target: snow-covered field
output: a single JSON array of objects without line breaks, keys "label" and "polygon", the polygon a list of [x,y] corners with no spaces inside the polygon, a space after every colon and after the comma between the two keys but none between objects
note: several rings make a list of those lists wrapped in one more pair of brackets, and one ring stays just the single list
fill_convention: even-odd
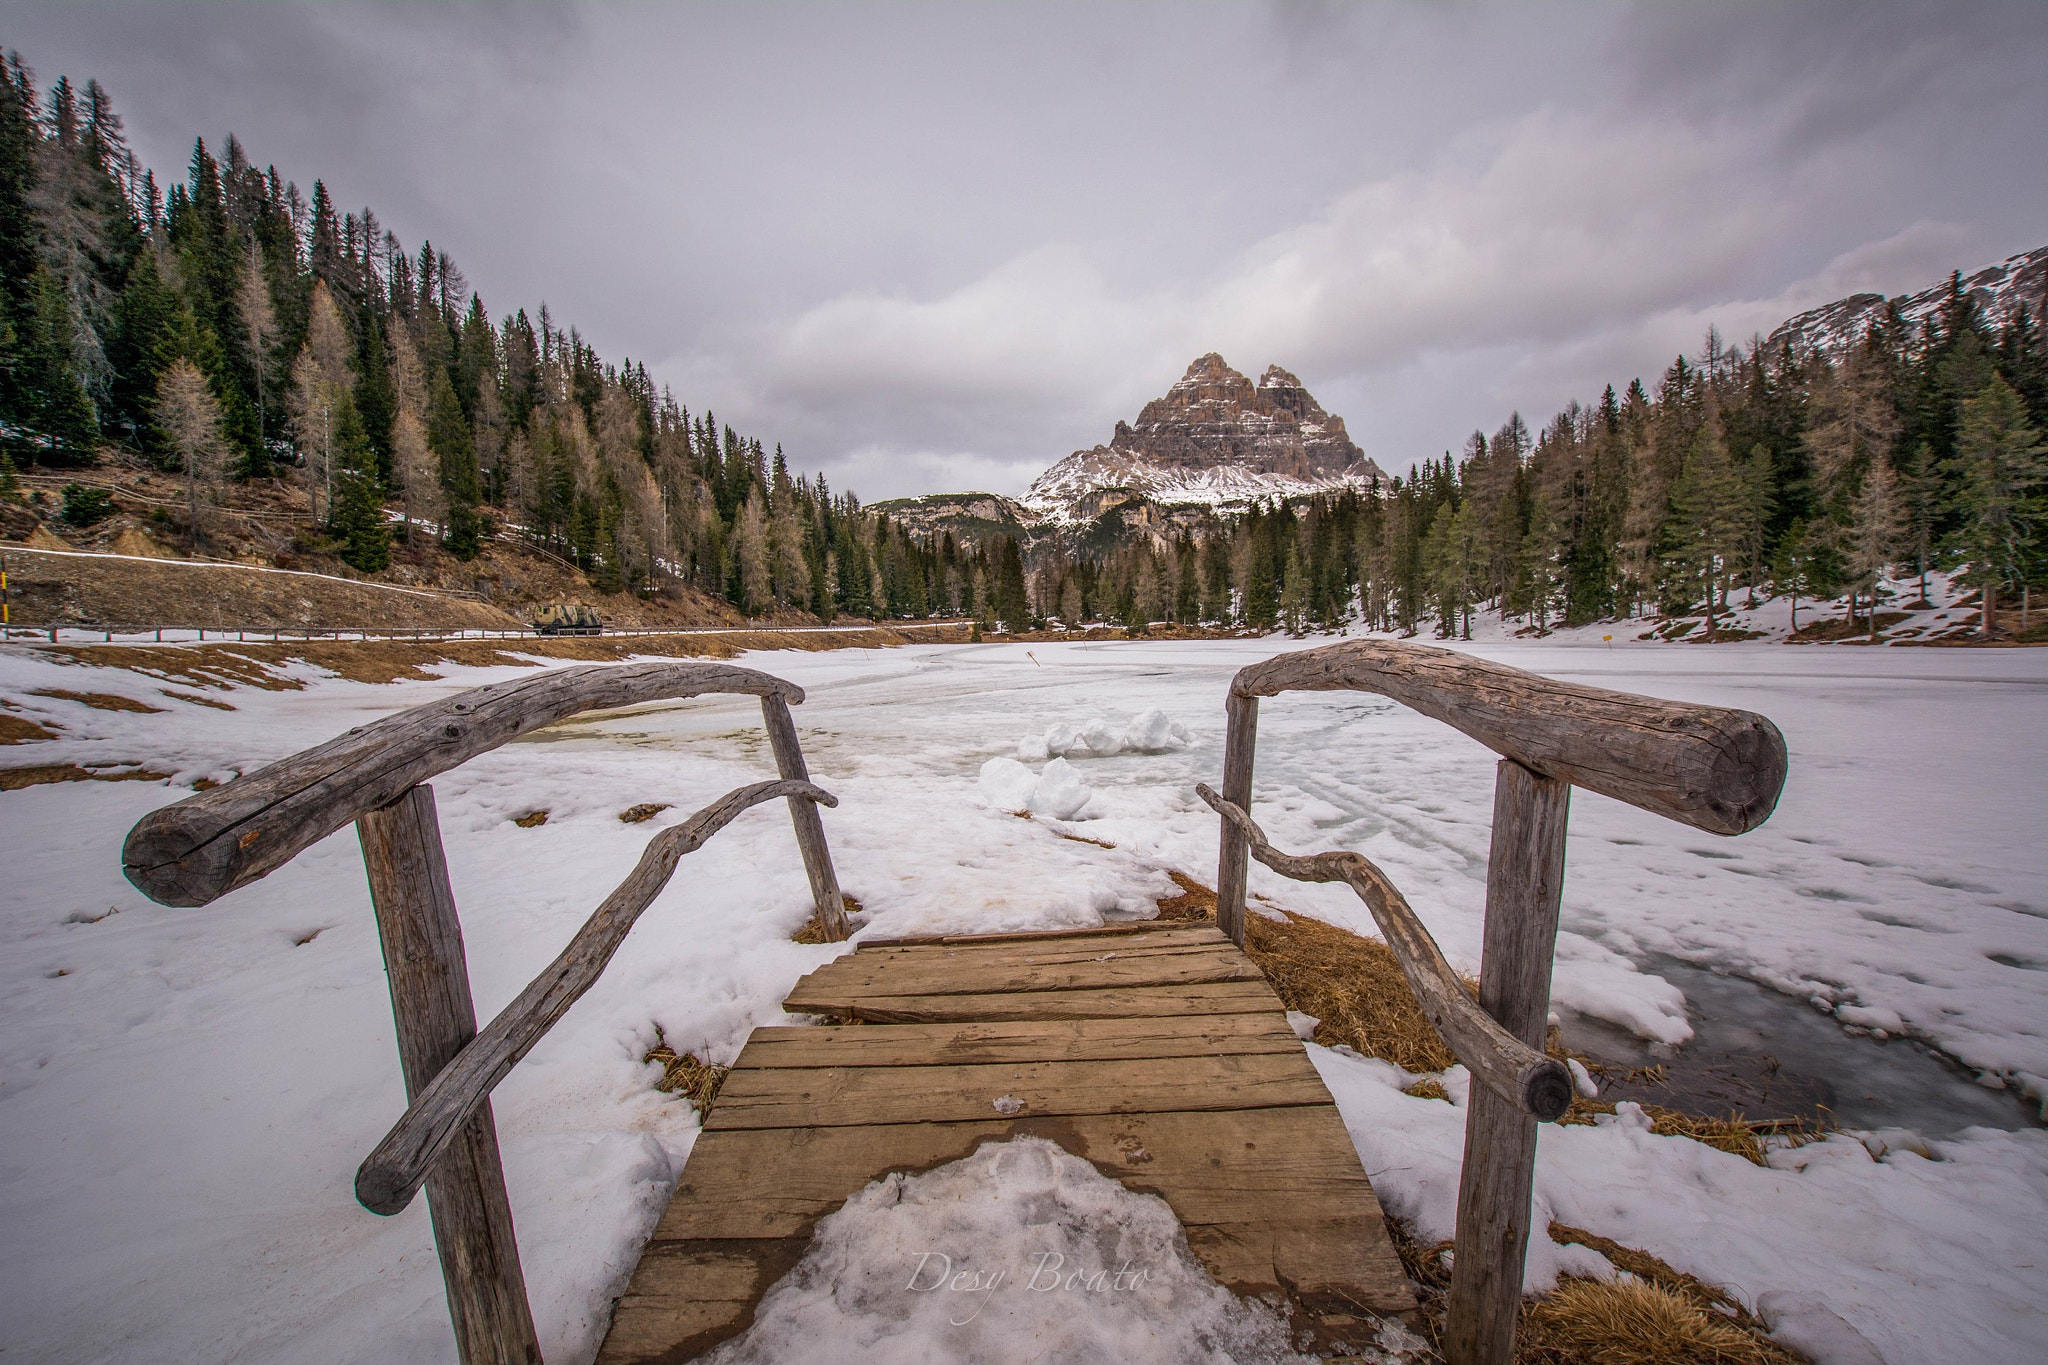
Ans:
[{"label": "snow-covered field", "polygon": [[[0,1348],[31,1360],[433,1361],[454,1358],[423,1200],[392,1220],[368,1215],[351,1198],[353,1169],[404,1107],[387,997],[354,835],[338,834],[274,875],[200,910],[155,907],[121,879],[118,847],[133,820],[190,787],[313,744],[363,720],[520,671],[449,667],[441,681],[375,686],[308,673],[303,691],[213,693],[232,714],[167,697],[139,674],[71,667],[0,649],[0,695],[62,737],[4,751],[6,764],[134,761],[173,781],[48,785],[0,795]],[[1792,750],[1791,778],[1773,820],[1740,840],[1715,839],[1585,793],[1576,794],[1555,994],[1561,1005],[1670,1043],[1690,1036],[1683,996],[1637,963],[1671,957],[1746,976],[1831,1010],[1846,1025],[1912,1035],[2040,1105],[2048,1086],[2048,651],[1644,644],[1581,634],[1564,641],[1487,640],[1468,647],[1519,667],[1600,685],[1758,710],[1779,723]],[[842,799],[824,818],[842,881],[881,935],[1083,924],[1150,913],[1172,867],[1212,882],[1217,824],[1191,790],[1220,773],[1224,688],[1234,669],[1300,642],[998,645],[756,655],[745,660],[810,690],[796,715],[815,779]],[[2048,1132],[1973,1128],[1923,1143],[1835,1138],[1756,1166],[1683,1139],[1652,1136],[1627,1111],[1602,1126],[1545,1131],[1536,1211],[1650,1251],[1741,1294],[1824,1362],[2037,1361],[2048,1349]],[[594,989],[498,1090],[495,1103],[530,1294],[550,1361],[585,1360],[697,1131],[689,1105],[656,1092],[643,1055],[660,1031],[677,1049],[728,1062],[801,974],[841,949],[790,943],[810,905],[787,819],[772,805],[745,815],[685,863]],[[571,723],[483,757],[435,781],[480,1012],[493,1013],[550,959],[656,830],[770,768],[750,700],[703,699]],[[1357,848],[1389,870],[1459,967],[1476,966],[1492,783],[1492,756],[1458,734],[1374,697],[1320,695],[1270,700],[1262,712],[1256,813],[1282,848]],[[1393,1067],[1313,1048],[1384,1201],[1430,1239],[1451,1234],[1461,1119],[1456,1106],[1405,1096]],[[1255,868],[1253,891],[1361,930],[1370,920],[1346,890],[1284,883]],[[1538,1240],[1529,1279],[1603,1271],[1594,1253]],[[126,694],[166,710],[142,715],[31,695],[38,687]],[[672,806],[644,826],[615,818],[640,801]],[[1106,742],[1149,710],[1142,748]],[[511,818],[540,807],[548,823],[523,830]]]}]

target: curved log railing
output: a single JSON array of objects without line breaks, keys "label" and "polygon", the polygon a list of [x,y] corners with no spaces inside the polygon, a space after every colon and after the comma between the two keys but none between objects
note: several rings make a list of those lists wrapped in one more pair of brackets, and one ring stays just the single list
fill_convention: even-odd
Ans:
[{"label": "curved log railing", "polygon": [[[1569,793],[1575,784],[1709,832],[1733,836],[1755,828],[1773,811],[1788,770],[1784,740],[1771,721],[1747,711],[1666,701],[1558,681],[1437,647],[1367,639],[1284,655],[1240,670],[1230,686],[1223,791],[1197,790],[1222,818],[1217,886],[1219,927],[1242,947],[1248,854],[1290,879],[1346,882],[1365,900],[1429,1018],[1474,1078],[1467,1111],[1455,1258],[1443,1346],[1449,1365],[1505,1365],[1510,1361],[1529,1233],[1537,1122],[1557,1117],[1570,1103],[1569,1079],[1542,1056],[1563,880]],[[1383,695],[1451,725],[1499,754],[1477,1009],[1406,902],[1378,868],[1354,853],[1289,856],[1273,849],[1249,815],[1259,699],[1289,691],[1363,691]]]},{"label": "curved log railing", "polygon": [[1331,852],[1305,857],[1287,855],[1271,847],[1259,826],[1240,808],[1220,797],[1205,784],[1197,784],[1197,793],[1248,841],[1253,857],[1281,875],[1303,882],[1344,882],[1367,904],[1426,1016],[1457,1056],[1476,1077],[1541,1122],[1558,1118],[1569,1108],[1573,1095],[1573,1081],[1566,1066],[1511,1035],[1477,1005],[1442,955],[1441,951],[1405,898],[1377,866],[1356,852]]},{"label": "curved log railing", "polygon": [[[164,905],[199,906],[267,874],[352,820],[358,827],[389,980],[409,1108],[357,1172],[357,1199],[377,1214],[396,1214],[425,1183],[458,1348],[463,1362],[540,1362],[540,1355],[523,1281],[489,1099],[492,1090],[599,977],[633,925],[671,878],[678,862],[746,809],[777,798],[787,799],[822,929],[841,940],[849,927],[816,807],[837,801],[810,781],[788,706],[804,700],[801,688],[758,671],[719,664],[660,662],[566,668],[475,689],[391,716],[142,818],[123,845],[124,872],[141,891]],[[479,1034],[429,778],[532,730],[583,712],[708,693],[758,695],[780,779],[739,788],[651,840],[635,868],[580,929],[557,959]]]}]

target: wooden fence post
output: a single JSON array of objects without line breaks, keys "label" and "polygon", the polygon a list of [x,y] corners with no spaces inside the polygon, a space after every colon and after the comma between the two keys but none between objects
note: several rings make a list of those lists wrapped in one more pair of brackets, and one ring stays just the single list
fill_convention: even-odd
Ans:
[{"label": "wooden fence post", "polygon": [[[1483,934],[1480,1004],[1506,1031],[1540,1052],[1544,1048],[1553,957],[1563,883],[1570,784],[1504,759],[1498,765]],[[1474,1080],[1469,1090],[1455,1257],[1443,1345],[1448,1365],[1510,1365],[1530,1229],[1537,1123],[1518,1104]]]},{"label": "wooden fence post", "polygon": [[[362,814],[357,825],[383,949],[408,1100],[416,1096],[477,1033],[460,929],[445,862],[431,787],[416,784],[389,805]],[[540,1365],[541,1357],[525,1291],[491,1109],[486,1099],[438,1161],[425,1182],[434,1233],[460,1356],[465,1365]]]},{"label": "wooden fence post", "polygon": [[[1259,702],[1257,697],[1232,692],[1226,699],[1227,732],[1222,797],[1246,812],[1250,812]],[[1243,948],[1248,845],[1243,834],[1228,818],[1222,819],[1217,886],[1217,925],[1238,947]]]},{"label": "wooden fence post", "polygon": [[[830,941],[844,941],[850,931],[817,806],[805,797],[793,796],[788,799],[794,829],[809,879],[821,928]],[[761,697],[764,722],[780,778],[808,782],[809,775],[788,704],[780,694],[770,692]]]}]

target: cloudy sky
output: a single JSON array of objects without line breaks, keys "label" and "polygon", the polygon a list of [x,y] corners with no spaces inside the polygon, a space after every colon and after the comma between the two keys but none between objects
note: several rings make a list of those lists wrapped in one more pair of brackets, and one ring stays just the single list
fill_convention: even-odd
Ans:
[{"label": "cloudy sky", "polygon": [[1254,375],[1272,362],[1294,370],[1384,466],[1400,469],[1520,410],[1533,421],[1696,348],[1710,323],[1735,340],[1849,291],[1903,292],[2048,241],[2048,4],[1222,4],[114,5],[0,0],[0,43],[20,50],[41,79],[97,77],[111,92],[140,154],[161,173],[181,174],[194,135],[239,134],[256,161],[375,212],[411,246],[426,236],[456,257],[495,314],[546,302],[610,358],[631,355],[677,392],[869,499],[966,488],[1016,493],[1055,458],[1099,441],[1209,349]]}]

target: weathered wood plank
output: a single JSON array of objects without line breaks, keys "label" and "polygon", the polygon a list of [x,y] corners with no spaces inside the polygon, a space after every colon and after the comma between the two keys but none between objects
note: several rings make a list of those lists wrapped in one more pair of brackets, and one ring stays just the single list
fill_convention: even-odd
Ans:
[{"label": "weathered wood plank", "polygon": [[405,1114],[360,1166],[356,1180],[357,1199],[368,1209],[387,1216],[401,1211],[410,1201],[435,1159],[478,1105],[559,1018],[595,983],[640,915],[668,883],[679,861],[748,808],[777,797],[836,805],[834,798],[806,781],[762,782],[736,790],[650,840],[635,868],[592,915],[554,962],[415,1095]]},{"label": "weathered wood plank", "polygon": [[895,1025],[887,1027],[757,1027],[735,1064],[736,1069],[832,1066],[926,1066],[1060,1060],[1102,1060],[1301,1050],[1301,1042],[1281,1017],[1268,1013],[1209,1016]]},{"label": "weathered wood plank", "polygon": [[[706,1130],[773,1127],[809,1127],[972,1119],[991,1114],[1065,1115],[1263,1107],[1328,1103],[1328,1094],[1304,1052],[1133,1060],[1013,1063],[994,1065],[757,1069],[730,1073],[705,1123]],[[995,1107],[998,1102],[1018,1106],[1007,1111]]]},{"label": "weathered wood plank", "polygon": [[1164,1196],[1184,1225],[1320,1216],[1377,1216],[1379,1208],[1340,1118],[1327,1104],[1239,1110],[1003,1118],[992,1114],[967,1121],[708,1131],[700,1137],[654,1238],[773,1238],[799,1235],[853,1191],[892,1170],[918,1172],[967,1156],[983,1141],[1026,1135],[1045,1136],[1135,1189]]},{"label": "weathered wood plank", "polygon": [[796,987],[797,995],[822,990],[868,991],[880,994],[909,995],[994,993],[1184,985],[1263,980],[1258,968],[1241,953],[1226,947],[1193,949],[1183,954],[1145,955],[1106,954],[1077,961],[1037,964],[1021,961],[862,961],[858,955],[840,958],[807,975]]},{"label": "weathered wood plank", "polygon": [[1125,1017],[1275,1011],[1281,1008],[1278,998],[1264,981],[1244,981],[1178,986],[968,994],[890,995],[812,988],[801,982],[783,1004],[787,1011],[858,1019],[873,1023],[889,1023]]},{"label": "weathered wood plank", "polygon": [[1134,935],[1147,937],[1158,936],[1206,941],[1225,941],[1214,925],[1204,922],[1149,920],[1104,925],[1085,929],[1029,931],[976,935],[962,934],[865,940],[859,942],[859,951],[870,951],[953,946],[973,946],[1043,941],[1047,940],[1080,941],[1102,936]]},{"label": "weathered wood plank", "polygon": [[759,1299],[801,1256],[808,1239],[795,1237],[779,1240],[651,1242],[614,1311],[612,1324],[598,1356],[599,1365],[687,1361],[751,1325]]},{"label": "weathered wood plank", "polygon": [[1136,938],[1107,939],[1096,937],[1075,945],[1044,942],[990,945],[946,944],[915,947],[862,950],[848,959],[834,959],[875,971],[887,967],[967,963],[1017,965],[1167,956],[1230,950],[1234,947],[1211,930],[1208,936],[1156,934]]},{"label": "weathered wood plank", "polygon": [[[1570,785],[1562,779],[1541,776],[1511,760],[1498,765],[1481,962],[1481,1005],[1508,1032],[1531,1047],[1540,1047],[1546,1029],[1553,958],[1564,878]],[[1456,1258],[1447,1309],[1444,1351],[1449,1365],[1507,1365],[1511,1360],[1529,1236],[1537,1131],[1535,1119],[1487,1087],[1474,1087],[1468,1108],[1460,1188]]]},{"label": "weathered wood plank", "polygon": [[[1230,696],[1251,698],[1301,690],[1358,690],[1384,695],[1445,723],[1529,769],[1717,834],[1739,834],[1760,825],[1774,809],[1787,772],[1784,738],[1770,720],[1748,711],[1662,700],[1555,680],[1453,650],[1393,641],[1356,640],[1282,655],[1239,671]],[[1227,788],[1224,797],[1249,811],[1249,783],[1242,792]]]},{"label": "weathered wood plank", "polygon": [[[390,806],[362,813],[357,823],[391,993],[401,1065],[409,1098],[416,1097],[477,1032],[460,928],[443,852],[431,787],[413,786]],[[477,1105],[426,1177],[430,1214],[459,1354],[465,1365],[539,1365],[541,1357],[526,1295],[490,1105],[487,1100]]]},{"label": "weathered wood plank", "polygon": [[145,894],[164,905],[201,906],[234,888],[260,878],[361,814],[384,807],[417,784],[532,730],[585,711],[709,693],[734,693],[802,700],[801,688],[755,670],[714,663],[667,661],[561,668],[478,688],[371,723],[213,789],[157,810],[134,825],[123,848],[124,873]]}]

